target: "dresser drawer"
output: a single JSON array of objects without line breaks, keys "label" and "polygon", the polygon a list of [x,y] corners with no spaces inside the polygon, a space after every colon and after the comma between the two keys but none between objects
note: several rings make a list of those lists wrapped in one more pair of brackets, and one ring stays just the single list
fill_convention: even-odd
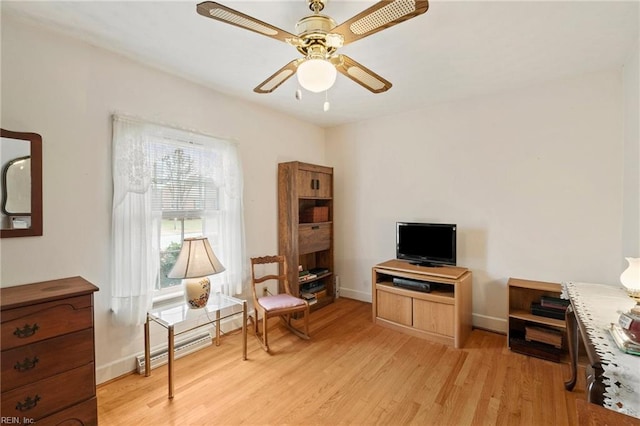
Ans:
[{"label": "dresser drawer", "polygon": [[86,329],[93,326],[92,295],[85,295],[66,299],[2,311],[1,338],[1,348],[5,350],[29,344],[71,332]]},{"label": "dresser drawer", "polygon": [[2,393],[1,409],[3,417],[16,417],[32,419],[35,421],[85,400],[95,397],[94,363],[90,363],[84,366],[53,376],[49,378]]},{"label": "dresser drawer", "polygon": [[329,249],[331,245],[331,223],[325,223],[323,224],[307,224],[299,226],[298,249],[300,254],[305,254]]},{"label": "dresser drawer", "polygon": [[98,424],[97,407],[97,400],[95,397],[44,418],[38,421],[38,426],[95,426]]},{"label": "dresser drawer", "polygon": [[1,353],[1,373],[2,379],[0,391],[4,392],[83,365],[93,362],[94,356],[93,329],[87,329],[29,345],[7,350]]}]

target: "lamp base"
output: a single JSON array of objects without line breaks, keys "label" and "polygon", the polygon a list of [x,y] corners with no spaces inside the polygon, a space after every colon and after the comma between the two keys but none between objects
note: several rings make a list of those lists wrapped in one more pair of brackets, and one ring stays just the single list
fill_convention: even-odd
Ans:
[{"label": "lamp base", "polygon": [[640,290],[638,290],[626,288],[627,293],[629,297],[636,301],[636,305],[631,309],[631,312],[637,315],[640,315]]},{"label": "lamp base", "polygon": [[210,280],[206,277],[201,278],[189,279],[183,280],[185,299],[190,308],[197,309],[205,307],[208,301],[210,293]]}]

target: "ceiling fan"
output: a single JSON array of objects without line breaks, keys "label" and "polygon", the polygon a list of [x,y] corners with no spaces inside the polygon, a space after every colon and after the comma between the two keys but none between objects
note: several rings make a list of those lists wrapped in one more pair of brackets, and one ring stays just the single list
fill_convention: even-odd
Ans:
[{"label": "ceiling fan", "polygon": [[390,82],[346,55],[336,53],[340,47],[405,21],[426,12],[428,8],[428,0],[381,0],[338,26],[331,17],[321,14],[327,0],[307,0],[309,7],[313,13],[300,19],[295,25],[297,36],[288,32],[215,2],[207,1],[197,4],[197,11],[200,15],[258,33],[286,43],[296,48],[304,56],[288,63],[253,89],[257,93],[271,93],[293,75],[297,73],[299,82],[302,87],[316,93],[328,90],[334,84],[337,71],[374,93],[385,92],[393,86]]}]

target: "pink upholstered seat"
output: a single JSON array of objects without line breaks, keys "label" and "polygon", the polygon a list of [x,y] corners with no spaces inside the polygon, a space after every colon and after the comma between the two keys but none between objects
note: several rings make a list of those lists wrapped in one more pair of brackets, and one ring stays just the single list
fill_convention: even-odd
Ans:
[{"label": "pink upholstered seat", "polygon": [[283,293],[271,296],[267,296],[258,298],[258,303],[262,306],[268,311],[275,310],[290,308],[298,306],[304,306],[305,304],[304,300],[294,297],[288,294]]}]

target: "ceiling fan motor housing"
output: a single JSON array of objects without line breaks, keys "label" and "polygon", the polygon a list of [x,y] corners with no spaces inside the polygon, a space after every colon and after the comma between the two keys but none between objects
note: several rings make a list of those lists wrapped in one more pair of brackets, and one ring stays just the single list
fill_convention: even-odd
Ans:
[{"label": "ceiling fan motor housing", "polygon": [[311,52],[315,53],[318,51],[317,46],[322,46],[326,56],[331,55],[339,46],[332,45],[327,39],[332,29],[336,27],[336,22],[329,16],[318,14],[314,14],[300,19],[296,25],[296,32],[302,43],[297,48],[303,55],[308,56]]}]

